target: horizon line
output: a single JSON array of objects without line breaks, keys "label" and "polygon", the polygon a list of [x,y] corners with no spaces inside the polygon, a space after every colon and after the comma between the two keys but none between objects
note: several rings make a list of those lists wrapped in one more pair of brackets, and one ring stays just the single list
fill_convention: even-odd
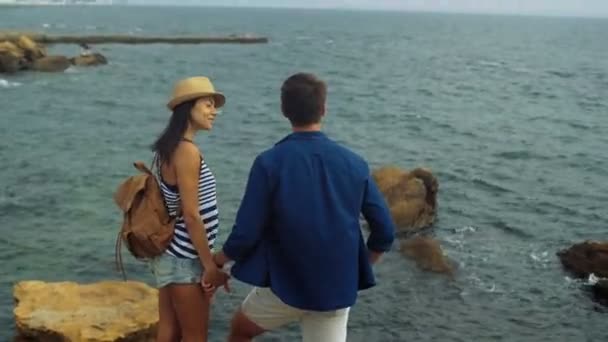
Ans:
[{"label": "horizon line", "polygon": [[378,12],[403,13],[434,14],[461,15],[500,16],[529,17],[558,18],[604,19],[608,19],[608,13],[595,14],[581,13],[539,12],[521,12],[511,11],[507,12],[489,11],[446,10],[442,9],[391,8],[348,7],[322,6],[304,7],[298,6],[246,5],[201,4],[189,3],[184,4],[166,3],[133,3],[129,2],[125,4],[79,4],[57,5],[14,4],[8,3],[0,3],[0,7],[8,6],[21,8],[36,7],[97,7],[159,7],[212,8],[257,9],[286,10],[307,10],[330,11]]},{"label": "horizon line", "polygon": [[185,7],[208,8],[224,8],[247,9],[310,10],[346,11],[369,12],[386,12],[409,13],[426,13],[430,14],[485,15],[510,16],[535,17],[564,18],[608,19],[608,13],[595,14],[585,13],[575,13],[575,14],[556,12],[519,12],[511,11],[507,12],[489,11],[444,10],[440,9],[393,8],[346,7],[340,7],[330,6],[326,7],[322,6],[304,7],[300,6],[262,5],[258,6],[254,5],[245,5],[201,4],[189,3],[185,4],[163,3],[148,4],[144,3],[129,3],[125,5],[113,5],[116,6],[130,6],[153,7]]}]

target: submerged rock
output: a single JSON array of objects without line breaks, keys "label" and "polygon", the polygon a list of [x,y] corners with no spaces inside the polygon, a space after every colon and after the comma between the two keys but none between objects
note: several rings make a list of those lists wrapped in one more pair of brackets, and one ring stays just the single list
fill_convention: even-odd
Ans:
[{"label": "submerged rock", "polygon": [[37,59],[33,62],[31,68],[32,70],[44,72],[61,72],[65,70],[71,66],[70,60],[64,56],[48,56]]},{"label": "submerged rock", "polygon": [[557,253],[558,257],[565,268],[579,277],[587,278],[591,273],[600,278],[608,278],[608,242],[601,242],[585,241],[585,242],[574,245],[567,249],[561,251]]},{"label": "submerged rock", "polygon": [[75,342],[102,342],[117,341],[126,342],[153,341],[158,319],[158,291],[139,282],[103,282],[85,285],[70,282],[48,283],[37,281],[25,281],[17,284],[14,288],[14,294],[16,305],[14,312],[18,336],[16,340]]},{"label": "submerged rock", "polygon": [[403,170],[397,167],[388,166],[378,169],[373,172],[373,177],[379,188],[386,200],[391,212],[391,214],[396,225],[400,230],[410,231],[420,229],[429,226],[435,221],[437,206],[437,201],[438,183],[436,178],[429,169],[423,168],[418,168],[411,171]]},{"label": "submerged rock", "polygon": [[593,291],[596,299],[601,303],[605,305],[608,305],[608,279],[606,280],[601,280],[593,286]]},{"label": "submerged rock", "polygon": [[558,252],[557,254],[564,268],[580,278],[588,278],[592,275],[596,278],[601,278],[596,283],[591,286],[596,299],[602,304],[608,305],[608,241],[600,242],[586,241],[575,245],[567,249]]},{"label": "submerged rock", "polygon": [[418,236],[401,242],[400,251],[406,256],[415,261],[418,267],[423,270],[445,274],[453,276],[454,271],[451,263],[444,254],[439,243],[435,240],[431,238]]},{"label": "submerged rock", "polygon": [[71,58],[70,59],[71,64],[75,65],[76,66],[91,66],[104,65],[108,63],[106,57],[99,53],[92,53],[94,54],[87,55],[83,55]]}]

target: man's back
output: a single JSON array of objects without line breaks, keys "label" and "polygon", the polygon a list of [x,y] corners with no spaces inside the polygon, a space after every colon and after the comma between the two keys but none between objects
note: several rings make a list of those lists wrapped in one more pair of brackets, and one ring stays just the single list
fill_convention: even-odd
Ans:
[{"label": "man's back", "polygon": [[[233,318],[229,341],[247,341],[263,333],[296,321],[301,324],[303,341],[346,341],[348,312],[355,303],[358,291],[375,285],[371,267],[391,246],[394,239],[394,227],[387,205],[372,179],[366,162],[359,156],[327,138],[321,131],[321,122],[326,113],[327,86],[313,74],[299,73],[288,78],[281,87],[281,111],[291,124],[293,133],[257,157],[251,168],[247,185],[233,228],[221,251],[214,258],[219,266],[234,259],[232,273],[235,278],[255,286],[246,298]],[[366,244],[359,226],[360,213],[369,223],[370,233]]]},{"label": "man's back", "polygon": [[[264,260],[267,276],[266,284],[254,283],[259,286],[269,286],[277,296],[286,303],[300,309],[324,311],[348,307],[354,304],[358,290],[374,286],[374,280],[359,222],[360,212],[365,215],[373,229],[368,246],[374,250],[387,251],[393,240],[393,229],[392,222],[383,200],[371,178],[367,163],[359,156],[329,139],[322,132],[294,132],[257,158],[253,165],[246,194],[241,204],[232,236],[226,243],[224,250],[238,259],[239,250],[244,250],[246,246],[239,247],[239,232],[246,234],[240,227],[252,226],[251,231],[259,230],[260,247],[255,250],[259,258]],[[263,221],[258,228],[254,227],[257,221]],[[243,235],[241,240],[254,239]]]},{"label": "man's back", "polygon": [[358,256],[362,239],[359,224],[359,218],[366,182],[370,173],[366,163],[356,155],[330,140],[321,132],[303,132],[292,134],[261,156],[263,163],[268,165],[273,192],[271,214],[267,235],[269,241],[271,286],[274,292],[288,304],[304,309],[317,310],[321,309],[330,310],[351,306],[354,301],[358,287]]}]

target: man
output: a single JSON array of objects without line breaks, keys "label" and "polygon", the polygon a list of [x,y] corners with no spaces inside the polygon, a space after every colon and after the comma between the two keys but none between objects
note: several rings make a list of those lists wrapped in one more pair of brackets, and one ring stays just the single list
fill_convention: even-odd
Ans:
[{"label": "man", "polygon": [[84,43],[80,43],[79,45],[81,48],[80,56],[84,57],[89,56],[93,55],[92,54],[90,47],[88,44],[83,42]]},{"label": "man", "polygon": [[[326,85],[313,75],[301,73],[288,77],[281,89],[282,112],[291,122],[293,132],[256,158],[251,169],[245,193],[237,215],[235,224],[222,250],[214,256],[219,267],[231,260],[235,261],[232,271],[234,277],[255,286],[233,318],[229,341],[249,341],[254,337],[292,322],[300,322],[304,341],[327,342],[345,341],[349,308],[355,304],[357,291],[376,285],[371,267],[391,246],[394,239],[394,226],[385,202],[371,177],[368,165],[361,157],[331,140],[321,132],[321,122],[326,110]],[[360,229],[359,219],[361,212],[369,224],[370,234],[366,245]]]}]

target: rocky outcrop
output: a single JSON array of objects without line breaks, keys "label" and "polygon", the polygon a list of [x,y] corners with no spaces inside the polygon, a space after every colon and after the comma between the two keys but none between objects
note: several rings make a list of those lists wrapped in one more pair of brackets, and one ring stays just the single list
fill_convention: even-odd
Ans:
[{"label": "rocky outcrop", "polygon": [[601,280],[593,286],[593,291],[596,299],[601,303],[608,306],[608,280]]},{"label": "rocky outcrop", "polygon": [[6,41],[4,42],[0,42],[0,72],[7,73],[14,73],[22,68],[22,61],[24,61],[24,53],[18,46],[11,42]]},{"label": "rocky outcrop", "polygon": [[408,239],[401,242],[400,249],[403,254],[416,262],[417,266],[422,270],[445,274],[451,276],[453,276],[454,271],[451,263],[444,254],[439,243],[435,240],[429,237],[417,237]]},{"label": "rocky outcrop", "polygon": [[567,249],[558,252],[558,256],[564,267],[577,276],[587,278],[590,274],[594,274],[596,277],[603,278],[608,278],[608,241],[604,242],[599,242],[587,241],[582,243],[576,244]]},{"label": "rocky outcrop", "polygon": [[32,70],[44,72],[60,72],[65,70],[71,66],[70,60],[64,56],[46,56],[41,58],[37,59],[32,63],[31,68]]},{"label": "rocky outcrop", "polygon": [[70,282],[48,283],[37,281],[24,281],[14,286],[14,294],[16,305],[14,311],[18,340],[72,342],[102,342],[117,341],[126,342],[153,341],[158,319],[158,294],[156,290],[138,282],[103,282],[85,285]]},{"label": "rocky outcrop", "polygon": [[40,44],[37,44],[27,36],[20,36],[18,40],[16,41],[16,45],[24,52],[25,58],[32,61],[46,56],[47,54],[46,47]]},{"label": "rocky outcrop", "polygon": [[439,242],[429,237],[418,236],[410,238],[405,238],[419,230],[433,224],[436,218],[437,206],[438,181],[429,168],[419,168],[409,171],[393,166],[385,166],[373,171],[372,175],[379,189],[383,195],[390,209],[391,215],[397,228],[397,236],[402,239],[400,243],[400,249],[403,255],[415,261],[418,267],[423,270],[446,274],[453,277],[453,266],[443,253]]},{"label": "rocky outcrop", "polygon": [[0,73],[13,73],[24,70],[29,70],[49,72],[60,72],[66,70],[70,65],[85,66],[90,66],[107,64],[107,59],[103,55],[96,53],[84,56],[80,56],[70,59],[64,56],[48,56],[46,46],[35,42],[27,36],[21,36],[15,39],[0,41]]},{"label": "rocky outcrop", "polygon": [[411,171],[404,170],[397,167],[388,166],[378,169],[373,172],[373,177],[384,196],[390,209],[393,219],[397,227],[401,230],[411,231],[423,228],[431,225],[436,219],[438,183],[436,177],[433,175],[431,170],[424,168],[418,168]]},{"label": "rocky outcrop", "polygon": [[108,63],[107,59],[102,54],[98,53],[93,53],[93,54],[74,57],[70,59],[71,64],[77,66],[91,66],[104,65]]},{"label": "rocky outcrop", "polygon": [[558,252],[557,254],[564,268],[580,278],[589,278],[591,274],[600,279],[596,283],[592,285],[595,296],[602,304],[608,305],[608,241],[600,242],[587,241],[574,245],[567,249]]}]

